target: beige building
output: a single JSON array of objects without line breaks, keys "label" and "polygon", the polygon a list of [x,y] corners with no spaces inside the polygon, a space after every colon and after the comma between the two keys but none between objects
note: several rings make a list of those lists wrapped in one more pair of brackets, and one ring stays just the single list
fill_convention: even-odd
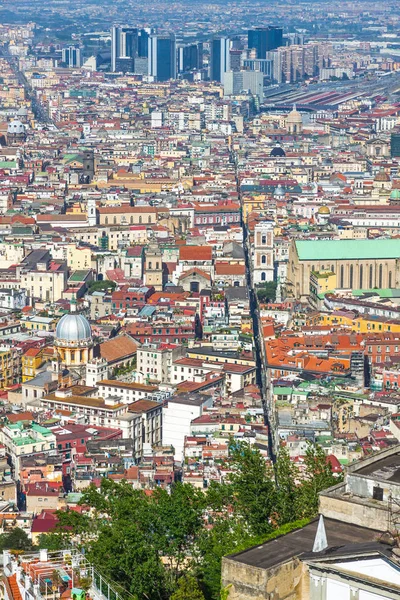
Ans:
[{"label": "beige building", "polygon": [[307,299],[310,293],[310,277],[312,272],[331,271],[336,275],[336,283],[337,289],[350,290],[354,289],[393,288],[398,286],[400,278],[400,239],[392,239],[338,240],[303,240],[293,241],[289,251],[286,291],[288,297],[302,298]]},{"label": "beige building", "polygon": [[144,280],[146,287],[154,287],[155,291],[162,291],[165,282],[164,279],[164,273],[162,261],[162,253],[159,247],[155,244],[150,244],[145,253],[145,267],[144,272],[145,276]]},{"label": "beige building", "polygon": [[53,260],[49,252],[41,249],[42,250],[34,250],[27,255],[17,268],[16,275],[20,280],[20,288],[25,289],[27,293],[30,297],[49,302],[54,302],[60,299],[67,286],[68,269],[65,261]]},{"label": "beige building", "polygon": [[99,209],[99,221],[100,225],[149,225],[157,223],[157,214],[158,212],[156,208],[148,206],[137,206],[133,207],[129,205],[124,206],[110,207],[104,207]]}]

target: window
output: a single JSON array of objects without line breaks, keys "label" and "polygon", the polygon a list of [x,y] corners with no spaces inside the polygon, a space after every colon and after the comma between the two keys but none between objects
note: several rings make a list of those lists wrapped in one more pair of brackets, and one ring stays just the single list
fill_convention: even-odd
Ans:
[{"label": "window", "polygon": [[362,289],[363,287],[363,265],[361,265],[359,271],[359,288]]},{"label": "window", "polygon": [[379,280],[378,284],[379,288],[382,288],[383,269],[382,263],[379,267]]},{"label": "window", "polygon": [[373,498],[374,500],[383,501],[383,488],[381,488],[378,486],[374,486],[373,489]]},{"label": "window", "polygon": [[352,289],[353,287],[353,265],[350,265],[349,282],[349,288]]},{"label": "window", "polygon": [[266,243],[266,235],[262,235],[261,241],[262,245],[265,245]]},{"label": "window", "polygon": [[373,267],[374,266],[370,265],[369,270],[369,288],[372,289],[373,287]]},{"label": "window", "polygon": [[392,273],[393,272],[389,271],[388,276],[388,285],[389,289],[392,288]]},{"label": "window", "polygon": [[262,264],[266,264],[266,255],[262,255],[261,260]]},{"label": "window", "polygon": [[139,219],[139,224],[142,224],[142,217],[140,214]]},{"label": "window", "polygon": [[261,281],[266,281],[266,274],[267,273],[263,272],[261,274]]},{"label": "window", "polygon": [[344,286],[344,267],[345,266],[341,265],[340,270],[340,288],[343,288]]}]

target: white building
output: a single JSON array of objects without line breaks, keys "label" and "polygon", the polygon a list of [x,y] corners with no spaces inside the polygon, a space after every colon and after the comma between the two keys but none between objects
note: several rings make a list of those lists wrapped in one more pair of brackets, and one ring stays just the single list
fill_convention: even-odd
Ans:
[{"label": "white building", "polygon": [[167,344],[148,344],[140,347],[137,351],[137,369],[144,380],[167,384],[170,380],[170,373],[173,362],[182,355],[182,347],[177,345]]},{"label": "white building", "polygon": [[185,436],[190,435],[190,429],[192,420],[202,415],[204,409],[212,407],[213,401],[212,397],[196,393],[192,395],[188,394],[184,394],[176,396],[168,400],[167,404],[163,406],[163,424],[162,441],[163,445],[172,445],[175,450],[175,461],[182,461],[183,457]]},{"label": "white building", "polygon": [[255,284],[262,283],[268,281],[273,281],[274,277],[274,239],[273,222],[269,221],[255,224],[254,237],[253,272],[253,279]]}]

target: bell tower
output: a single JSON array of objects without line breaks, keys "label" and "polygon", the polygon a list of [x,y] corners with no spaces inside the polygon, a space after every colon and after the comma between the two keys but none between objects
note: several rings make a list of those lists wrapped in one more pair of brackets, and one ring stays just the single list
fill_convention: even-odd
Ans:
[{"label": "bell tower", "polygon": [[162,254],[160,249],[157,244],[151,243],[145,251],[145,268],[144,281],[145,285],[149,287],[153,286],[156,291],[163,291],[164,281],[162,259]]},{"label": "bell tower", "polygon": [[253,263],[254,283],[261,283],[274,280],[274,236],[273,223],[270,221],[264,221],[264,222],[256,224],[254,230],[254,254]]}]

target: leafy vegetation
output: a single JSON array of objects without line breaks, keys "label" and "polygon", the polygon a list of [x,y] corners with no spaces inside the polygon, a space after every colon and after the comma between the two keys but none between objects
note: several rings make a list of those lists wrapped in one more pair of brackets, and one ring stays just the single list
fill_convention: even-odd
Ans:
[{"label": "leafy vegetation", "polygon": [[126,482],[117,483],[104,478],[100,488],[92,486],[85,491],[81,504],[91,508],[90,513],[78,513],[74,511],[60,511],[56,533],[40,537],[40,546],[45,542],[52,548],[63,548],[71,535],[77,545],[85,548],[86,555],[103,575],[113,581],[140,600],[220,600],[229,597],[229,590],[221,590],[221,561],[223,556],[269,540],[306,524],[318,512],[318,492],[338,482],[322,449],[310,444],[304,462],[304,471],[301,475],[284,447],[280,452],[275,467],[268,465],[259,451],[245,442],[230,442],[232,474],[227,482],[211,484],[205,493],[188,484],[175,483],[169,492],[158,487],[150,494],[134,489]]},{"label": "leafy vegetation", "polygon": [[101,281],[91,281],[88,285],[88,290],[91,294],[92,293],[96,291],[113,292],[116,287],[116,283],[112,281],[107,280],[103,280]]},{"label": "leafy vegetation", "polygon": [[260,302],[274,302],[276,298],[277,282],[273,281],[269,281],[262,285],[262,287],[257,288],[257,296]]}]

